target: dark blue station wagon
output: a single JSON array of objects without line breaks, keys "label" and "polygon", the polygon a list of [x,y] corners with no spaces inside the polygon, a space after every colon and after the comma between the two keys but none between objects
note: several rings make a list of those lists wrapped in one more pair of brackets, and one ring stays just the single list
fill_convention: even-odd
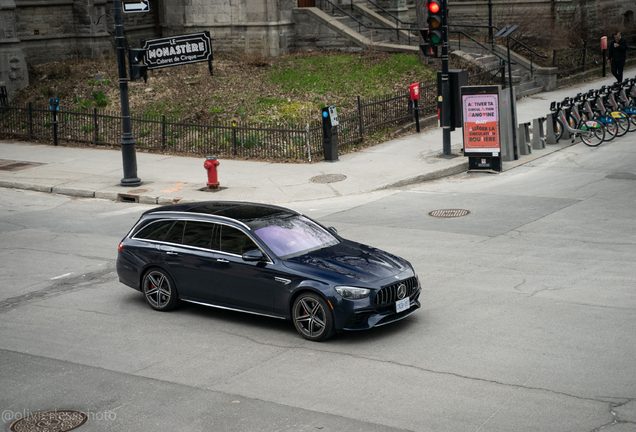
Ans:
[{"label": "dark blue station wagon", "polygon": [[290,320],[304,338],[316,341],[324,340],[342,330],[362,330],[390,323],[405,318],[420,308],[419,298],[421,291],[419,279],[408,261],[375,248],[347,240],[339,236],[334,228],[326,228],[313,220],[293,210],[271,205],[239,202],[202,202],[161,207],[145,212],[118,247],[117,270],[120,282],[143,293],[148,304],[157,311],[171,310],[181,301]]}]

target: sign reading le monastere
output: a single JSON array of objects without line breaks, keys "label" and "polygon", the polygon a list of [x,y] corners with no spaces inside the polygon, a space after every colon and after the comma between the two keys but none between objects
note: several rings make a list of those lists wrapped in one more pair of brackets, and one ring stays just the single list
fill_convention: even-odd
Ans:
[{"label": "sign reading le monastere", "polygon": [[155,69],[205,61],[209,62],[213,60],[212,48],[209,33],[208,31],[201,33],[177,36],[166,38],[147,40],[143,47],[147,50],[145,58],[145,62],[149,69]]}]

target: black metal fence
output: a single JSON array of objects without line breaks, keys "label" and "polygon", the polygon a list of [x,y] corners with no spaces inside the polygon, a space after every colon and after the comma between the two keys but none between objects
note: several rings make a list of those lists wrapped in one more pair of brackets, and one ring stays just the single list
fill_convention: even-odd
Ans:
[{"label": "black metal fence", "polygon": [[[215,155],[219,157],[232,157],[280,160],[307,160],[324,154],[322,142],[322,120],[308,122],[305,127],[275,127],[265,124],[205,122],[197,123],[185,123],[166,116],[134,116],[130,117],[137,148],[167,153],[207,155]],[[414,113],[409,92],[405,91],[366,100],[357,99],[357,110],[339,112],[339,151],[347,152],[368,135],[398,124],[411,121]],[[122,133],[122,119],[119,113],[95,108],[91,110],[79,109],[57,111],[57,136],[59,140],[83,144],[116,146],[120,144]],[[23,106],[10,106],[0,107],[0,135],[32,140],[54,140],[54,113],[45,106],[39,106],[29,103]],[[437,103],[437,84],[420,84],[420,98],[419,103],[420,117],[436,113]],[[498,69],[473,75],[469,79],[469,85],[481,84],[492,79]]]},{"label": "black metal fence", "polygon": [[[583,72],[589,69],[602,66],[603,58],[600,43],[600,41],[591,43],[586,41],[582,47],[566,50],[553,50],[552,61],[552,66],[558,68],[559,77],[566,76],[578,72]],[[629,41],[630,48],[636,46],[636,34],[622,36]],[[608,45],[614,42],[612,38],[608,36]],[[633,53],[632,48],[628,52],[628,57]]]}]

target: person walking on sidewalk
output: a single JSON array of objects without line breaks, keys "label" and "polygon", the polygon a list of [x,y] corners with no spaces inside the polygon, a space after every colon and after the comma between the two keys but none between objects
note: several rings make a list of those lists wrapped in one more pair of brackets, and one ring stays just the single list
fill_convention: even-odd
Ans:
[{"label": "person walking on sidewalk", "polygon": [[609,43],[609,58],[608,63],[611,63],[611,72],[616,78],[619,83],[623,81],[623,70],[626,59],[626,55],[628,48],[628,44],[627,40],[621,37],[621,33],[619,31],[612,36],[614,40]]}]

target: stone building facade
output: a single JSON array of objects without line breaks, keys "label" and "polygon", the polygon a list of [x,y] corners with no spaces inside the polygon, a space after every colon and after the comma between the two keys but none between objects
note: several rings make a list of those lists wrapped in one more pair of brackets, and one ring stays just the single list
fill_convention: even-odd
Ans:
[{"label": "stone building facade", "polygon": [[[300,6],[320,6],[324,0],[149,0],[150,12],[124,14],[124,26],[129,46],[138,46],[141,36],[147,39],[199,32],[210,31],[214,51],[234,51],[276,56],[302,46],[297,40],[306,41],[302,34],[311,24],[303,14],[293,12]],[[0,81],[5,82],[11,98],[29,83],[26,65],[79,57],[97,57],[114,49],[113,0],[0,0]],[[616,27],[633,26],[635,5],[632,0],[493,0],[495,14],[508,14],[511,24],[526,18],[529,10],[546,23],[546,32],[552,26],[575,19],[583,15],[591,26],[609,23]],[[488,0],[450,0],[452,24],[488,22]],[[375,0],[378,4],[407,21],[415,22],[415,0]],[[326,47],[326,40],[316,42],[316,47]],[[347,4],[352,0],[331,0],[335,3]],[[354,0],[354,2],[366,3],[366,0]],[[335,48],[340,43],[334,39]]]}]

